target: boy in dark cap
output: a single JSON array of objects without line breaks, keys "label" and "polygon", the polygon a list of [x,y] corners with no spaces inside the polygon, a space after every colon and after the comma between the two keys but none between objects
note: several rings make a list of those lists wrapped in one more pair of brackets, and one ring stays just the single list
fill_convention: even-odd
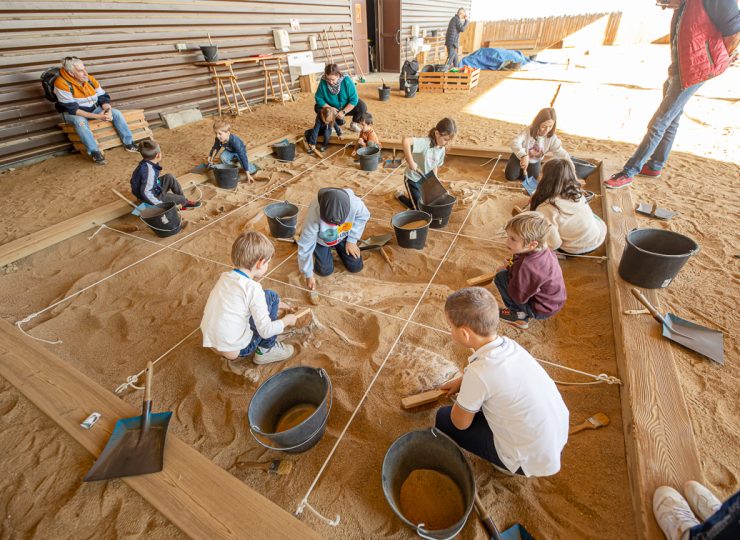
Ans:
[{"label": "boy in dark cap", "polygon": [[354,194],[351,189],[333,188],[324,188],[319,190],[317,199],[312,202],[309,208],[298,243],[298,265],[306,280],[307,287],[311,290],[315,290],[316,284],[314,272],[321,276],[328,276],[334,272],[334,263],[331,250],[335,248],[340,259],[349,272],[359,272],[363,267],[360,249],[357,244],[371,215],[363,201]]}]

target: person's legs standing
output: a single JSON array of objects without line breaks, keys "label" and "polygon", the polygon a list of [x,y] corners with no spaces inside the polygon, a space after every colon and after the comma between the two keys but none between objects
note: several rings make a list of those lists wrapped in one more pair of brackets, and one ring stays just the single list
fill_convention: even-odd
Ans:
[{"label": "person's legs standing", "polygon": [[447,46],[448,57],[445,64],[445,65],[451,67],[459,67],[458,50],[457,46]]},{"label": "person's legs standing", "polygon": [[332,253],[332,248],[317,243],[313,254],[314,258],[314,269],[316,274],[323,277],[331,275],[334,270],[334,263]]},{"label": "person's legs standing", "polygon": [[80,116],[66,113],[63,113],[62,116],[65,122],[73,126],[83,145],[86,147],[88,154],[99,151],[98,145],[92,132],[89,127],[88,119]]},{"label": "person's legs standing", "polygon": [[306,134],[307,142],[311,145],[316,145],[317,143],[320,130],[323,123],[321,117],[321,107],[317,104],[315,104],[314,109],[316,113],[316,117],[314,126],[310,133],[307,130]]},{"label": "person's legs standing", "polygon": [[363,268],[363,260],[361,255],[356,258],[349,254],[346,249],[346,244],[347,240],[345,239],[335,247],[340,259],[347,270],[352,273],[360,272]]},{"label": "person's legs standing", "polygon": [[112,118],[112,122],[120,138],[124,145],[129,145],[133,144],[133,138],[132,134],[122,113],[117,109],[111,107]]},{"label": "person's legs standing", "polygon": [[512,153],[508,160],[505,170],[505,178],[510,181],[523,180],[522,171],[519,158],[514,154]]}]

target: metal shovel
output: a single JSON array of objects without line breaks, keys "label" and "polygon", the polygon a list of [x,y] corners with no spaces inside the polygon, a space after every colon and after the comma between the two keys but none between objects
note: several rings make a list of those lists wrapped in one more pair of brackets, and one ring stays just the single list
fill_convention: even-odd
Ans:
[{"label": "metal shovel", "polygon": [[83,480],[92,481],[147,474],[161,471],[163,467],[163,454],[168,426],[172,412],[151,413],[151,391],[153,364],[149,361],[146,374],[145,396],[142,408],[142,415],[118,420],[104,449]]},{"label": "metal shovel", "polygon": [[389,242],[393,236],[392,232],[384,235],[373,236],[368,238],[364,240],[360,240],[361,245],[360,248],[361,251],[380,248]]},{"label": "metal shovel", "polygon": [[670,312],[664,318],[638,289],[634,288],[630,291],[650,312],[653,317],[662,324],[662,330],[663,336],[683,346],[701,354],[724,366],[723,347],[723,335],[721,331],[708,328],[680,318]]}]

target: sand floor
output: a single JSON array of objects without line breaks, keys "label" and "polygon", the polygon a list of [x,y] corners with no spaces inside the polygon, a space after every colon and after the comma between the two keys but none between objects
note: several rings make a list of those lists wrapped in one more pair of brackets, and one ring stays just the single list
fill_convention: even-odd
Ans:
[{"label": "sand floor", "polygon": [[[110,390],[190,335],[158,364],[155,383],[156,409],[175,411],[170,431],[291,513],[303,498],[378,369],[384,367],[311,494],[309,502],[328,517],[341,516],[340,526],[329,528],[307,513],[302,518],[325,536],[341,538],[413,537],[385,503],[380,483],[380,466],[387,447],[402,433],[432,425],[436,406],[401,412],[399,397],[439,382],[430,374],[448,375],[451,361],[461,368],[468,353],[450,343],[441,310],[446,294],[464,285],[464,279],[491,270],[506,254],[495,235],[513,206],[526,198],[503,187],[503,160],[490,176],[490,186],[473,206],[473,200],[492,169],[481,160],[450,157],[441,175],[460,200],[446,232],[431,231],[423,253],[390,246],[395,272],[376,253],[365,254],[365,271],[353,277],[341,271],[319,282],[324,298],[314,312],[318,323],[287,338],[301,349],[297,356],[281,366],[248,367],[245,377],[222,371],[220,359],[200,347],[197,329],[205,300],[219,273],[227,269],[230,242],[245,226],[267,231],[262,209],[271,199],[250,200],[288,180],[268,198],[307,205],[319,187],[342,184],[363,197],[374,216],[365,236],[387,231],[390,216],[400,209],[392,194],[401,182],[401,172],[359,172],[347,156],[337,155],[290,181],[317,161],[302,154],[288,166],[267,158],[260,162],[272,180],[230,193],[204,186],[205,207],[185,215],[190,223],[182,234],[165,240],[157,239],[131,216],[107,224],[135,237],[104,229],[90,241],[88,232],[18,262],[0,273],[0,316],[14,322],[170,244],[186,253],[166,250],[40,316],[27,326],[33,336],[64,342],[48,348]],[[682,214],[664,226],[693,236],[703,248],[664,294],[664,308],[725,329],[727,365],[722,369],[677,348],[676,356],[708,484],[724,497],[737,489],[740,440],[734,397],[740,388],[736,364],[738,344],[730,330],[736,322],[738,271],[733,249],[738,216],[720,209],[737,207],[738,166],[680,152],[675,152],[661,181],[638,181],[633,198],[653,197]],[[88,485],[79,481],[93,459],[5,381],[0,384],[0,450],[6,455],[1,482],[2,537],[85,537],[147,534],[154,538],[173,538],[182,534],[134,492],[118,481]],[[539,538],[629,538],[634,534],[621,423],[619,389],[613,386],[560,386],[574,425],[599,410],[611,417],[610,427],[573,436],[564,450],[562,472],[549,479],[505,478],[477,458],[471,457],[482,498],[500,527],[520,522]],[[287,366],[325,367],[334,385],[334,402],[326,435],[313,450],[296,456],[292,473],[284,478],[234,467],[237,461],[272,459],[278,454],[260,448],[246,431],[245,409],[258,383]],[[108,188],[125,189],[135,158],[119,149],[108,152],[109,166],[97,169],[78,156],[58,158],[0,175],[0,190],[7,209],[0,218],[3,243],[114,199]],[[563,261],[569,299],[561,315],[527,330],[501,329],[539,357],[593,373],[617,374],[605,266],[597,261]],[[444,109],[459,119],[460,142],[503,146],[520,126],[462,112],[470,95],[418,95],[410,109],[404,99],[376,102],[374,85],[361,87],[383,137],[424,133]],[[311,122],[310,97],[301,95],[296,104],[265,106],[233,123],[255,145],[298,130]],[[164,149],[166,169],[181,175],[204,158],[212,139],[206,122],[156,134]],[[263,284],[295,304],[305,304],[292,245],[277,242],[272,272]],[[561,134],[566,146],[621,161],[633,146]],[[476,95],[498,86],[507,76],[485,73]],[[461,537],[484,538],[483,528],[471,518]],[[585,380],[549,366],[551,376],[564,382]],[[123,398],[136,405],[141,395],[127,390]]]}]

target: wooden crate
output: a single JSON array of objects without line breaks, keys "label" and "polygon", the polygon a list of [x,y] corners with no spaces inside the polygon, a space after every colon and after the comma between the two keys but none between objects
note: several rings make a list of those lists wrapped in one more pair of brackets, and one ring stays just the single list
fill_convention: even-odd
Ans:
[{"label": "wooden crate", "polygon": [[318,80],[318,74],[311,74],[299,76],[299,80],[300,88],[301,92],[314,94],[318,88],[319,81]]},{"label": "wooden crate", "polygon": [[423,72],[419,73],[419,92],[441,93],[446,92],[467,92],[478,85],[480,73],[480,69],[475,69],[472,73],[454,72]]},{"label": "wooden crate", "polygon": [[[91,120],[89,126],[101,151],[123,145],[119,137],[112,122],[97,120]],[[126,120],[135,142],[152,137],[153,135],[145,118],[143,109],[120,110]],[[75,148],[82,153],[87,153],[87,149],[82,143],[73,125],[67,123],[63,123],[58,126],[65,132]]]}]

